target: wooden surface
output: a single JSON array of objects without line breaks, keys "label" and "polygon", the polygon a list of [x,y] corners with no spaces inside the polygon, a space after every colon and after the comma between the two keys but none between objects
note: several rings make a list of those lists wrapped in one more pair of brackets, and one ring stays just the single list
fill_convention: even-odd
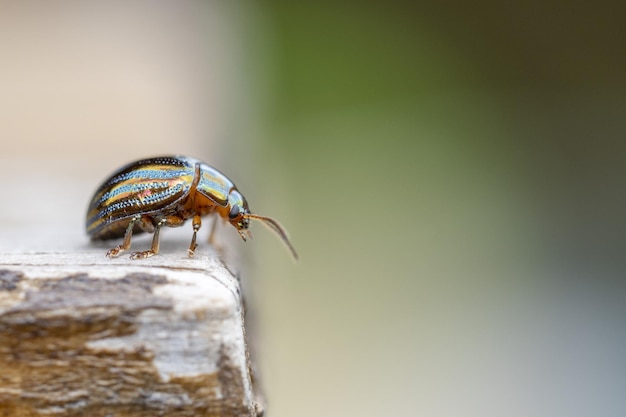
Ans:
[{"label": "wooden surface", "polygon": [[[44,189],[46,205],[5,204],[0,216],[3,232],[0,236],[0,416],[253,416],[262,414],[262,408],[255,397],[246,344],[241,290],[235,261],[224,262],[226,254],[237,254],[240,245],[229,251],[211,248],[206,241],[210,221],[205,221],[195,258],[188,258],[187,249],[191,235],[191,223],[177,229],[163,229],[161,254],[149,259],[131,261],[126,253],[115,259],[105,258],[106,250],[120,242],[90,243],[83,232],[84,206],[91,189],[77,183],[63,188],[76,193],[62,198]],[[12,195],[29,196],[36,192],[36,185],[26,181],[16,184],[25,188],[12,190]],[[133,240],[133,250],[143,250],[149,247],[151,236],[145,235]],[[224,229],[218,237],[228,249],[227,239],[237,239],[235,231]]]}]

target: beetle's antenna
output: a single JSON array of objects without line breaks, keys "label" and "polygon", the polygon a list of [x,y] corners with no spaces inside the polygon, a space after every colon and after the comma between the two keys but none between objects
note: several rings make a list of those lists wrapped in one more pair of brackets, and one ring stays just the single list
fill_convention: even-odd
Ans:
[{"label": "beetle's antenna", "polygon": [[250,218],[259,220],[270,229],[274,231],[281,239],[289,249],[293,257],[296,262],[299,258],[295,249],[289,240],[287,233],[283,227],[275,220],[271,218],[255,214],[249,213],[244,215],[245,218]]}]

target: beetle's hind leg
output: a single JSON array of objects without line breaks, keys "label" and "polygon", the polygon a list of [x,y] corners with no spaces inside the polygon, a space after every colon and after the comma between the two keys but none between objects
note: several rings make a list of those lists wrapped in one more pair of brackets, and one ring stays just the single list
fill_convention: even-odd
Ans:
[{"label": "beetle's hind leg", "polygon": [[153,236],[152,243],[150,250],[138,252],[134,252],[130,255],[130,259],[136,260],[137,259],[142,259],[150,257],[157,254],[159,251],[159,233],[161,228],[167,221],[167,219],[161,219],[154,227],[154,232]]},{"label": "beetle's hind leg", "polygon": [[193,226],[193,234],[191,242],[188,251],[188,256],[192,258],[195,254],[195,250],[197,247],[196,239],[197,237],[197,233],[201,226],[201,216],[197,215],[196,214],[193,218],[192,222]]},{"label": "beetle's hind leg", "polygon": [[106,256],[110,258],[116,257],[123,252],[129,249],[131,245],[131,239],[135,223],[141,219],[141,215],[137,215],[131,219],[125,231],[123,243],[112,249],[107,252]]}]

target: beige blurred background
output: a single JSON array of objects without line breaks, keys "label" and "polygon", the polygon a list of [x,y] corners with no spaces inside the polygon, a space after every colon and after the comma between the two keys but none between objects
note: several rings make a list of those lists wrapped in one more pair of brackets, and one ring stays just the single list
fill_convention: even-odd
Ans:
[{"label": "beige blurred background", "polygon": [[[0,3],[0,172],[6,180],[24,182],[20,198],[4,195],[0,216],[3,225],[24,225],[43,212],[62,221],[82,236],[84,208],[64,205],[45,178],[51,169],[75,184],[85,203],[100,180],[119,165],[142,156],[164,153],[192,154],[228,172],[258,212],[276,217],[288,228],[302,260],[294,265],[275,237],[257,225],[254,240],[240,247],[251,258],[246,281],[257,345],[255,352],[268,402],[268,416],[626,416],[626,262],[626,186],[626,63],[623,1],[578,4],[562,1],[531,1],[515,4],[484,0],[477,2],[320,3],[248,2],[4,2]],[[23,204],[35,195],[49,203]]]}]

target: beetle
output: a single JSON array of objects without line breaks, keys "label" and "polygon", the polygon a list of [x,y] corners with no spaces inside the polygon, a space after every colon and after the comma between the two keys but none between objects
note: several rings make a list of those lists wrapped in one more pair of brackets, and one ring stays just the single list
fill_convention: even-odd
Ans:
[{"label": "beetle", "polygon": [[[181,227],[188,219],[192,219],[193,233],[187,255],[193,257],[197,246],[196,237],[201,225],[201,217],[215,214],[235,227],[244,242],[252,236],[249,230],[250,219],[260,220],[280,237],[297,261],[298,256],[283,227],[275,219],[251,213],[246,200],[231,180],[218,170],[194,158],[176,155],[155,157],[132,162],[119,169],[103,182],[92,197],[86,216],[86,230],[92,241],[123,238],[123,242],[107,252],[106,256],[112,258],[130,249],[132,235],[145,232],[154,233],[150,250],[130,253],[131,260],[151,257],[159,252],[159,233],[162,226]],[[215,226],[209,235],[212,242]]]}]

